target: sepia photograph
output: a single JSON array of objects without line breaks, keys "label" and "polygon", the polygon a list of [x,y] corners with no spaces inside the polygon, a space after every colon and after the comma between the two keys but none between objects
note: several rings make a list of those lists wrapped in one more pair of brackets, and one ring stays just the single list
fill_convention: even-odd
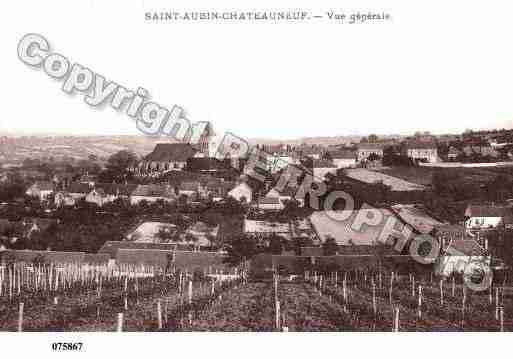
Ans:
[{"label": "sepia photograph", "polygon": [[429,339],[436,351],[468,356],[489,355],[491,347],[506,347],[513,324],[513,51],[508,41],[513,29],[509,5],[496,1],[484,4],[461,2],[341,1],[260,2],[245,6],[233,1],[57,1],[19,1],[0,5],[6,17],[2,34],[2,115],[0,119],[0,347],[13,355],[27,351],[52,356],[59,352],[135,356],[147,354],[234,357],[335,355],[342,345],[349,354],[409,356]]}]

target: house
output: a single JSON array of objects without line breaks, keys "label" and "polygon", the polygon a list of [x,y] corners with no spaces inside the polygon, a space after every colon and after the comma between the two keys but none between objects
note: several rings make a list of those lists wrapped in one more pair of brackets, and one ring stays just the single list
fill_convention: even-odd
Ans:
[{"label": "house", "polygon": [[490,257],[486,250],[475,241],[473,240],[452,240],[447,247],[442,249],[442,255],[437,260],[435,267],[435,272],[440,275],[445,276],[449,276],[456,273],[460,274],[466,271],[467,266],[471,263],[474,264],[485,264],[488,268],[490,261]]},{"label": "house", "polygon": [[130,203],[133,205],[139,204],[141,201],[154,202],[159,200],[163,200],[167,202],[175,201],[177,197],[173,189],[170,185],[158,184],[151,184],[147,185],[138,185],[135,189],[131,194],[130,199]]},{"label": "house", "polygon": [[35,217],[33,218],[24,218],[22,221],[23,226],[25,227],[24,236],[29,239],[36,233],[44,233],[54,228],[58,225],[59,221],[55,219],[43,218],[39,218]]},{"label": "house", "polygon": [[211,246],[217,237],[218,229],[219,231],[219,226],[210,226],[203,222],[198,221],[187,229],[185,233],[185,239],[194,238],[193,241],[196,246]]},{"label": "house", "polygon": [[472,230],[491,229],[496,228],[501,226],[505,226],[506,222],[510,222],[512,215],[511,209],[505,206],[485,205],[469,205],[465,211],[465,224],[466,228]]},{"label": "house", "polygon": [[67,206],[74,206],[76,203],[76,199],[71,196],[70,194],[65,191],[60,191],[55,194],[54,202],[56,207]]},{"label": "house", "polygon": [[[278,198],[282,202],[296,199],[295,196],[297,191],[298,190],[288,186],[283,189],[284,190],[279,191],[275,188],[272,188],[266,195],[266,197],[271,198],[271,197]],[[297,199],[299,203],[301,207],[304,203],[303,199]]]},{"label": "house", "polygon": [[218,180],[210,180],[205,183],[205,188],[206,196],[211,196],[214,201],[219,201],[227,197],[229,192],[235,187],[235,183],[230,181]]},{"label": "house", "polygon": [[313,159],[319,159],[321,158],[324,151],[323,147],[313,145],[309,146],[306,145],[302,145],[295,150],[299,153],[300,157],[309,157]]},{"label": "house", "polygon": [[205,196],[206,193],[204,188],[199,181],[184,181],[177,186],[177,190],[179,195],[186,195],[187,197],[191,197],[195,198],[199,196]]},{"label": "house", "polygon": [[430,163],[438,162],[438,154],[437,147],[435,142],[413,141],[409,141],[403,145],[403,155],[407,156],[413,160]]},{"label": "house", "polygon": [[283,237],[287,239],[291,239],[291,231],[289,223],[274,222],[270,221],[265,221],[253,220],[245,219],[243,225],[243,232],[248,235],[264,238],[274,235],[278,235]]},{"label": "house", "polygon": [[383,148],[384,148],[383,144],[377,143],[359,143],[357,146],[357,162],[361,162],[368,159],[372,154],[381,158],[383,157]]},{"label": "house", "polygon": [[147,155],[139,164],[136,169],[136,172],[140,173],[163,172],[175,170],[182,170],[187,166],[187,161],[195,156],[198,151],[191,145],[186,143],[159,143],[150,154]]},{"label": "house", "polygon": [[89,183],[72,182],[68,188],[66,188],[66,192],[76,201],[82,199],[84,199],[91,190],[92,186]]},{"label": "house", "polygon": [[313,176],[318,179],[324,180],[326,175],[329,173],[335,175],[337,170],[337,167],[333,162],[325,160],[314,160],[313,163]]},{"label": "house", "polygon": [[105,192],[102,188],[94,188],[85,196],[85,201],[89,203],[93,203],[100,207],[104,204],[108,202],[106,193]]},{"label": "house", "polygon": [[129,199],[133,191],[137,188],[137,184],[126,184],[104,183],[96,183],[95,188],[103,190],[104,194],[104,203],[108,202],[112,202],[117,199],[121,198],[122,199]]},{"label": "house", "polygon": [[356,167],[357,159],[357,152],[350,150],[335,150],[330,152],[329,150],[328,155],[331,159],[334,165],[338,168],[347,168]]},{"label": "house", "polygon": [[177,229],[175,224],[168,223],[148,221],[140,223],[136,228],[132,230],[125,236],[127,240],[131,242],[146,243],[165,243],[172,242],[176,239],[178,239],[177,234]]},{"label": "house", "polygon": [[281,210],[285,207],[284,206],[281,200],[277,197],[264,197],[257,200],[257,207],[260,209],[270,211],[277,211]]},{"label": "house", "polygon": [[449,149],[448,154],[447,156],[448,160],[452,161],[456,160],[461,153],[461,151],[456,148],[452,146]]},{"label": "house", "polygon": [[228,192],[228,196],[230,196],[237,200],[237,201],[241,201],[241,199],[245,199],[246,202],[249,203],[252,201],[253,195],[253,191],[251,187],[246,183],[245,182],[241,182],[231,190]]},{"label": "house", "polygon": [[54,185],[52,182],[48,181],[36,181],[33,185],[28,188],[26,192],[26,195],[39,198],[40,201],[44,201],[49,199],[49,198],[54,192]]}]

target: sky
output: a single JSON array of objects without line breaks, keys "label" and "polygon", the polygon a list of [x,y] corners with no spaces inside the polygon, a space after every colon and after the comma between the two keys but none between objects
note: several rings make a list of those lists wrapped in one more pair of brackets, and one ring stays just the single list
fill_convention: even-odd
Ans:
[{"label": "sky", "polygon": [[[511,128],[513,117],[513,58],[511,8],[507,2],[361,0],[357,1],[259,1],[243,7],[239,1],[99,1],[18,1],[1,3],[3,30],[0,35],[2,112],[0,127],[1,133],[99,135],[138,134],[133,119],[109,107],[95,109],[84,103],[82,94],[68,95],[61,90],[62,82],[52,79],[42,69],[34,69],[21,62],[17,56],[18,41],[27,33],[38,33],[48,39],[52,50],[130,89],[146,88],[151,96],[151,100],[169,108],[178,105],[185,109],[191,121],[211,121],[215,128],[232,132],[244,137],[286,139],[315,136],[382,134],[409,134],[418,130],[436,133],[458,133],[466,129]],[[153,23],[144,20],[147,11],[200,10],[305,9],[313,13],[370,11],[391,13],[392,20],[384,23],[350,25],[326,20],[301,23],[220,23],[176,22]]]}]

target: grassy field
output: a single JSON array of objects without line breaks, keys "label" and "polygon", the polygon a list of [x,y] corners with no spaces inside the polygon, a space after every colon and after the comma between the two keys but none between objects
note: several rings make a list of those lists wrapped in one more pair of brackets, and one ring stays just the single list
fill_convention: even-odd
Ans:
[{"label": "grassy field", "polygon": [[350,177],[359,181],[369,183],[373,183],[377,181],[382,181],[386,185],[390,186],[392,191],[416,191],[424,189],[424,185],[416,182],[410,181],[405,178],[400,177],[390,173],[379,172],[361,168],[356,169],[350,169],[346,170],[346,175]]},{"label": "grassy field", "polygon": [[500,173],[512,174],[509,169],[495,168],[446,168],[424,167],[385,167],[387,168],[377,169],[375,171],[413,183],[425,186],[431,186],[433,174],[437,172],[443,172],[451,174],[457,174],[461,180],[466,183],[481,184],[491,181]]}]

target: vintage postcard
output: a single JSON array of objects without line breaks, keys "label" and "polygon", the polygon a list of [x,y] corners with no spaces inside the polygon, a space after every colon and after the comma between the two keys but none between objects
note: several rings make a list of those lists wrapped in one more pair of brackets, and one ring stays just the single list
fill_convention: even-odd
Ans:
[{"label": "vintage postcard", "polygon": [[441,353],[470,356],[490,355],[490,348],[505,346],[507,332],[513,332],[513,51],[509,41],[513,28],[508,3],[495,1],[481,4],[458,1],[270,1],[246,3],[231,1],[20,1],[2,3],[2,115],[0,119],[0,348],[7,354],[67,354],[139,356],[143,354],[234,357],[337,355],[339,347],[352,354],[408,356],[433,346]]}]

